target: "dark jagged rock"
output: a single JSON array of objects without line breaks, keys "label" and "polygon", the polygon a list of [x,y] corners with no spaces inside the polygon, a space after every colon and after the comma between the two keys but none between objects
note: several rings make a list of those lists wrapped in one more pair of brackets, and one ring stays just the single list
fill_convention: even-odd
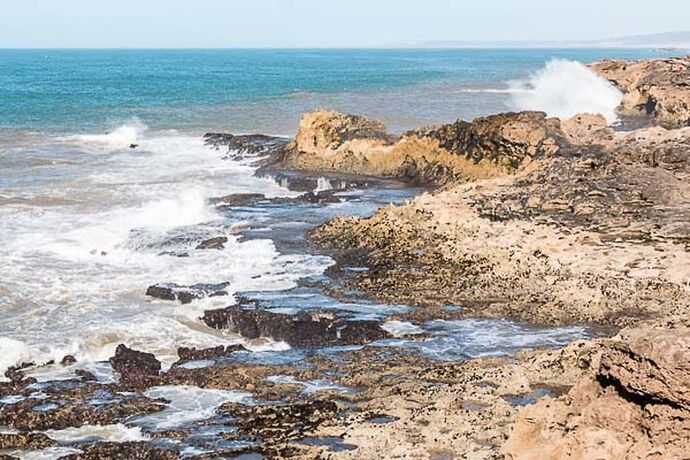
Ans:
[{"label": "dark jagged rock", "polygon": [[464,156],[477,163],[486,160],[515,169],[522,163],[525,158],[550,155],[559,151],[560,123],[556,118],[548,118],[544,112],[507,113],[478,118],[470,122],[459,120],[451,124],[428,127],[406,133],[406,136],[436,139],[441,147],[455,155]]},{"label": "dark jagged rock", "polygon": [[68,460],[171,460],[180,458],[178,453],[165,449],[159,448],[145,442],[124,442],[120,443],[110,442],[104,442],[85,446],[78,446],[82,453],[69,455],[61,458]]},{"label": "dark jagged rock", "polygon": [[221,345],[213,348],[201,349],[182,347],[178,348],[177,352],[179,359],[175,365],[179,365],[189,361],[206,360],[221,358],[232,354],[239,351],[244,351],[248,350],[244,346],[237,344],[239,345],[230,345],[226,347]]},{"label": "dark jagged rock", "polygon": [[236,423],[241,434],[257,437],[267,442],[269,446],[291,440],[300,439],[318,428],[325,423],[334,420],[339,412],[338,406],[335,402],[326,400],[314,400],[306,402],[283,405],[243,406],[232,403],[224,405],[219,409],[219,413],[231,415],[238,418]]},{"label": "dark jagged rock", "polygon": [[258,134],[246,135],[235,135],[227,133],[208,133],[204,135],[205,144],[218,148],[223,147],[227,147],[230,155],[234,156],[241,155],[248,155],[255,156],[271,154],[285,146],[288,140],[284,138]]},{"label": "dark jagged rock", "polygon": [[97,381],[97,379],[94,374],[88,371],[82,369],[78,369],[75,371],[75,375],[81,378],[82,381],[89,382],[93,382]]},{"label": "dark jagged rock", "polygon": [[40,450],[55,446],[57,443],[44,434],[40,433],[19,433],[15,434],[0,434],[0,450],[18,449],[27,450]]},{"label": "dark jagged rock", "polygon": [[220,250],[224,249],[224,244],[228,242],[228,237],[216,237],[204,241],[197,245],[195,249],[198,250],[210,250],[208,249]]},{"label": "dark jagged rock", "polygon": [[235,207],[252,205],[259,201],[266,199],[265,195],[258,193],[244,193],[240,194],[233,194],[222,197],[217,197],[209,199],[210,204],[220,208],[227,207]]},{"label": "dark jagged rock", "polygon": [[146,290],[146,295],[163,300],[175,301],[179,300],[183,304],[188,304],[197,299],[208,297],[227,296],[228,294],[225,290],[229,285],[229,283],[223,283],[221,284],[199,284],[191,286],[182,286],[175,284],[159,284],[151,286]]},{"label": "dark jagged rock", "polygon": [[138,393],[122,392],[124,387],[76,380],[69,380],[52,383],[41,390],[45,396],[40,401],[30,397],[31,389],[21,390],[25,399],[9,404],[0,404],[0,425],[23,431],[40,431],[52,429],[56,430],[87,425],[106,425],[119,423],[130,416],[148,414],[162,410],[166,406],[161,402],[147,398]]},{"label": "dark jagged rock", "polygon": [[349,321],[329,313],[302,313],[294,316],[285,314],[274,313],[263,310],[248,310],[239,306],[235,306],[224,309],[207,311],[201,319],[210,327],[221,329],[228,329],[249,339],[255,339],[261,337],[268,337],[278,341],[284,341],[292,346],[309,347],[343,344],[361,344],[389,337],[388,333],[381,329],[377,321]]},{"label": "dark jagged rock", "polygon": [[109,361],[114,370],[120,374],[120,382],[124,385],[133,388],[146,388],[158,382],[161,368],[161,363],[157,360],[153,354],[138,351],[130,349],[123,344],[121,344],[117,347],[115,356],[111,357]]},{"label": "dark jagged rock", "polygon": [[23,363],[17,366],[13,366],[8,368],[5,373],[5,377],[9,379],[12,385],[28,385],[36,382],[36,379],[29,377],[25,377],[23,370],[34,366],[34,363]]}]

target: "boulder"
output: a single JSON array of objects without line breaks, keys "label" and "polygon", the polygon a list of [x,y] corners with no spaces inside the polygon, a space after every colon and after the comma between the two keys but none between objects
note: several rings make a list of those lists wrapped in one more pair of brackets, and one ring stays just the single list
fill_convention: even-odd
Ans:
[{"label": "boulder", "polygon": [[295,140],[287,146],[278,162],[281,167],[305,171],[331,172],[395,178],[422,185],[441,185],[453,182],[492,177],[514,172],[526,160],[554,154],[559,151],[563,142],[559,121],[540,112],[509,113],[476,119],[472,122],[458,121],[452,124],[433,126],[405,133],[400,139],[386,133],[384,124],[361,116],[341,114],[336,112],[319,111],[303,115]]},{"label": "boulder", "polygon": [[221,250],[225,248],[224,244],[228,242],[228,237],[216,237],[206,240],[202,241],[200,244],[196,246],[195,250],[206,250],[210,249],[217,250]]},{"label": "boulder", "polygon": [[283,148],[288,141],[284,138],[264,135],[260,134],[240,135],[235,135],[227,133],[208,133],[204,135],[205,143],[218,149],[222,147],[227,147],[228,151],[228,157],[246,156],[244,155],[254,156],[265,155],[273,153]]},{"label": "boulder", "polygon": [[157,383],[161,368],[161,363],[157,360],[153,354],[134,350],[129,348],[122,343],[117,347],[115,355],[108,360],[112,367],[120,376],[120,383],[125,386],[137,389],[143,389],[148,387]]},{"label": "boulder", "polygon": [[556,118],[548,118],[544,112],[507,113],[478,118],[469,123],[461,120],[451,124],[428,127],[406,133],[406,136],[436,139],[442,148],[456,155],[465,157],[476,163],[486,160],[515,170],[527,158],[551,155],[559,151],[560,123]]},{"label": "boulder", "polygon": [[171,283],[166,284],[159,284],[151,286],[146,290],[146,295],[163,300],[175,301],[179,300],[183,304],[188,304],[197,299],[208,297],[227,296],[228,294],[226,290],[230,283],[212,284],[200,284],[189,286],[182,286]]},{"label": "boulder", "polygon": [[259,201],[266,199],[265,195],[258,193],[242,193],[238,194],[233,194],[221,197],[217,197],[209,199],[210,204],[220,208],[227,207],[235,207],[252,205]]},{"label": "boulder", "polygon": [[179,359],[174,365],[179,365],[186,362],[202,360],[210,360],[225,357],[239,351],[248,351],[244,346],[237,344],[239,345],[219,346],[205,349],[201,349],[182,347],[178,348],[177,352]]},{"label": "boulder", "polygon": [[5,450],[15,449],[30,450],[34,451],[41,450],[56,446],[58,444],[43,433],[0,433],[0,451]]},{"label": "boulder", "polygon": [[342,344],[362,344],[381,339],[388,338],[389,334],[379,327],[379,323],[375,321],[349,321],[330,313],[311,313],[307,312],[296,315],[281,314],[259,309],[246,309],[240,306],[235,306],[224,309],[207,311],[201,320],[210,327],[218,329],[228,329],[232,332],[237,333],[248,339],[263,337],[285,342],[292,346],[303,347],[317,347]]},{"label": "boulder", "polygon": [[625,93],[624,98],[619,110],[624,113],[649,115],[655,118],[663,125],[673,127],[690,126],[690,56],[685,57],[636,61],[614,60],[603,60],[590,64],[590,68],[619,87]]},{"label": "boulder", "polygon": [[507,459],[611,458],[616,459],[667,458],[685,458],[690,450],[690,328],[641,327],[624,331],[614,339],[603,341],[600,351],[592,360],[592,370],[566,395],[558,399],[544,398],[534,405],[521,410],[503,451]]}]

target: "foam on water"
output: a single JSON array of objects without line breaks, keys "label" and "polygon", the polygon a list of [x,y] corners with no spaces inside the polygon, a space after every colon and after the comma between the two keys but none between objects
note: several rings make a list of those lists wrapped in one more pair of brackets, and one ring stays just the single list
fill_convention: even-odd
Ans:
[{"label": "foam on water", "polygon": [[384,330],[390,334],[394,337],[401,337],[413,335],[420,335],[425,331],[420,327],[409,322],[397,321],[387,321],[380,327]]},{"label": "foam on water", "polygon": [[110,425],[87,425],[77,428],[70,428],[59,430],[49,430],[44,433],[51,438],[61,443],[69,443],[99,441],[108,442],[119,442],[142,441],[150,439],[143,434],[141,427],[128,427],[121,423]]},{"label": "foam on water", "polygon": [[[36,144],[12,153],[19,159],[34,156],[47,167],[22,171],[4,170],[11,161],[0,165],[0,176],[7,178],[6,194],[24,199],[21,204],[0,204],[0,229],[7,237],[0,249],[0,372],[12,365],[32,361],[38,364],[52,360],[59,362],[67,353],[76,356],[81,367],[110,357],[119,343],[153,352],[169,366],[176,358],[175,349],[180,346],[207,347],[241,342],[241,338],[204,327],[197,318],[204,309],[231,305],[233,294],[240,291],[289,289],[302,277],[320,274],[333,262],[326,257],[303,254],[280,255],[271,240],[239,241],[231,229],[243,221],[217,215],[207,199],[234,193],[260,192],[268,196],[296,196],[271,180],[256,177],[250,162],[222,160],[222,153],[206,146],[200,138],[171,131],[153,132],[136,128],[138,149],[128,149],[130,125],[106,135],[80,135],[54,139],[40,137]],[[186,306],[154,301],[144,296],[148,285],[165,282],[186,285],[201,283],[229,283],[228,297],[206,298]],[[224,251],[194,251],[194,247],[203,239],[225,235],[228,239]],[[47,206],[46,197],[60,195],[64,204]],[[189,257],[161,256],[163,252],[187,252]],[[266,343],[260,347],[274,349],[285,345]],[[30,173],[31,181],[23,180]]]},{"label": "foam on water", "polygon": [[21,460],[57,460],[72,454],[78,454],[82,452],[78,449],[69,447],[52,447],[42,450],[33,451],[11,450],[6,452],[8,455],[19,458]]},{"label": "foam on water", "polygon": [[139,119],[134,118],[128,123],[117,127],[111,131],[101,134],[81,134],[61,138],[68,141],[75,141],[97,145],[102,148],[107,150],[128,148],[131,144],[136,144],[140,138],[150,128]]},{"label": "foam on water", "polygon": [[302,393],[310,395],[320,392],[333,392],[345,394],[352,393],[352,389],[339,385],[338,385],[326,380],[310,380],[306,381],[300,380],[292,376],[278,375],[266,377],[266,381],[278,384],[298,385],[304,387]]},{"label": "foam on water", "polygon": [[560,59],[549,61],[544,68],[534,73],[526,80],[517,80],[510,83],[511,88],[511,108],[518,110],[532,110],[545,111],[548,115],[566,119],[581,113],[591,113],[603,115],[610,124],[617,120],[616,108],[621,104],[623,95],[614,85],[579,62]]},{"label": "foam on water", "polygon": [[437,320],[426,322],[423,329],[430,336],[423,340],[410,340],[394,339],[381,341],[380,345],[410,348],[418,351],[423,355],[436,359],[453,361],[466,359],[506,355],[520,350],[544,347],[559,347],[576,340],[589,338],[590,334],[587,328],[578,326],[565,327],[543,328],[519,323],[507,320],[479,319],[466,319],[453,321]]},{"label": "foam on water", "polygon": [[210,418],[215,414],[218,407],[227,402],[246,404],[253,402],[250,393],[238,391],[229,391],[210,389],[205,389],[189,386],[163,386],[151,388],[144,393],[148,398],[162,398],[170,402],[163,411],[134,419],[130,422],[140,426],[151,426],[160,429],[171,428]]}]

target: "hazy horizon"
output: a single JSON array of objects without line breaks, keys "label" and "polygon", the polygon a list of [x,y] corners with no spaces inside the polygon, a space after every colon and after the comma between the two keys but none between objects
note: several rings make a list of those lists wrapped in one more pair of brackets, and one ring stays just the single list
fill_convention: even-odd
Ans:
[{"label": "hazy horizon", "polygon": [[325,4],[317,0],[256,0],[250,4],[217,0],[199,0],[192,4],[180,0],[137,2],[133,0],[122,0],[116,4],[104,4],[82,0],[51,2],[44,0],[27,0],[6,5],[0,20],[0,48],[41,49],[65,48],[88,49],[268,49],[399,48],[427,47],[431,43],[464,43],[468,46],[483,46],[488,43],[522,46],[526,43],[568,43],[606,41],[615,38],[683,31],[687,29],[690,5],[678,0],[660,0],[642,16],[630,1],[614,0],[604,3],[591,0],[583,0],[575,4],[561,5],[545,0],[525,0],[518,6],[507,0],[486,0],[479,5],[470,6],[447,0],[429,0],[422,5],[411,0],[373,2],[361,0]]}]

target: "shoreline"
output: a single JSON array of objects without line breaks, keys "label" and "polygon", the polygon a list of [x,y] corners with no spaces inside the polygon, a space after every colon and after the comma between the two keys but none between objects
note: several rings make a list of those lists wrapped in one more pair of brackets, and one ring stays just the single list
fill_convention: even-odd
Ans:
[{"label": "shoreline", "polygon": [[[196,439],[185,459],[262,454],[266,458],[560,458],[599,455],[624,459],[630,451],[671,457],[687,452],[690,431],[690,118],[676,107],[688,97],[687,89],[657,101],[648,115],[674,129],[650,127],[615,133],[600,116],[582,115],[563,122],[536,112],[508,113],[390,135],[380,122],[324,110],[306,115],[294,140],[286,144],[266,136],[205,137],[217,148],[248,158],[269,154],[269,160],[256,174],[300,169],[292,186],[309,192],[299,198],[269,199],[247,193],[219,197],[216,205],[229,208],[261,203],[268,206],[329,203],[343,190],[365,190],[380,178],[426,187],[425,192],[398,205],[384,206],[369,217],[339,216],[309,230],[309,241],[275,242],[293,250],[311,246],[337,263],[326,271],[333,282],[302,280],[300,286],[335,298],[415,307],[379,319],[354,318],[315,307],[298,313],[281,313],[260,307],[260,299],[238,299],[238,306],[205,312],[203,322],[212,327],[262,341],[266,337],[291,344],[297,356],[271,363],[271,356],[250,352],[242,346],[177,350],[179,359],[168,371],[147,351],[120,346],[109,362],[120,381],[104,384],[88,371],[62,382],[37,384],[21,366],[8,372],[11,383],[0,383],[0,423],[20,432],[0,434],[0,450],[75,448],[83,452],[65,458],[176,458],[183,454],[173,440]],[[380,341],[399,339],[381,326],[385,320],[405,328],[407,341],[425,341],[432,333],[423,326],[434,320],[453,322],[470,318],[513,319],[552,326],[583,324],[604,327],[604,336],[500,356],[442,362],[394,343],[390,347],[375,345]],[[39,430],[127,423],[145,414],[190,417],[198,408],[186,409],[174,387],[194,387],[215,402],[204,420],[190,418],[190,422],[167,430],[146,429],[141,437],[126,442],[58,442]],[[675,73],[671,78],[648,65],[636,67],[636,103],[624,101],[626,113],[650,106],[639,98],[659,98],[655,82],[676,89]],[[224,285],[160,286],[155,295],[174,302],[223,294]],[[333,174],[347,186],[314,193],[320,178]],[[196,250],[222,249],[224,242],[219,237],[201,242]],[[508,339],[519,343],[521,328],[507,329]],[[212,432],[205,436],[191,420],[207,423]],[[64,357],[63,365],[74,365],[74,357]]]}]

